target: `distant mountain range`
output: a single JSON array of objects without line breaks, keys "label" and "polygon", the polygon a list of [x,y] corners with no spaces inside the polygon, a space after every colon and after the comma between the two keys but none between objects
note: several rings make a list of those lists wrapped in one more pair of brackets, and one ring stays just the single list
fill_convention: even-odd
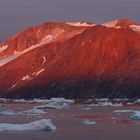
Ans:
[{"label": "distant mountain range", "polygon": [[0,97],[9,98],[46,98],[55,97],[78,98],[104,97],[115,98],[120,98],[124,97],[133,98],[140,97],[140,25],[130,20],[115,20],[103,24],[99,24],[84,22],[70,23],[72,22],[62,23],[58,23],[50,22],[30,28],[29,28],[22,32],[17,34],[6,41],[0,44]]}]

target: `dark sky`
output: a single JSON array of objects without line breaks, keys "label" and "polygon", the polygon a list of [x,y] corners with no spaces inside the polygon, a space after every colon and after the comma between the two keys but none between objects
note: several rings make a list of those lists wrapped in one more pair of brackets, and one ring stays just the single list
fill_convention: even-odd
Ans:
[{"label": "dark sky", "polygon": [[140,0],[0,0],[0,41],[4,40],[17,32],[21,31],[25,28],[48,21],[60,21],[58,22],[67,21],[86,21],[99,23],[115,19],[119,19],[126,18],[133,20],[139,23],[140,23]]}]

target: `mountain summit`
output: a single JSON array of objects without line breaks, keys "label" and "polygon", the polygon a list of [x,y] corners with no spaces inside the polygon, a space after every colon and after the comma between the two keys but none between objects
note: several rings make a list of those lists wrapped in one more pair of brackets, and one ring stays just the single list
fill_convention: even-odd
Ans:
[{"label": "mountain summit", "polygon": [[79,98],[102,97],[108,97],[112,98],[117,97],[140,97],[140,25],[130,20],[115,20],[103,24],[99,24],[84,22],[76,22],[58,23],[50,22],[27,29],[24,31],[15,35],[8,40],[0,44],[0,97],[13,98],[40,98],[44,97],[48,98],[53,97]]}]

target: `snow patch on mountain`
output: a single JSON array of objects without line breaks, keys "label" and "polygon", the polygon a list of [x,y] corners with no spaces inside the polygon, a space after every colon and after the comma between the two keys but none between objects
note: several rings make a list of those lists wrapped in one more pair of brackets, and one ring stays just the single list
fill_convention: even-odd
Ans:
[{"label": "snow patch on mountain", "polygon": [[130,25],[130,28],[134,30],[135,31],[140,32],[140,25]]},{"label": "snow patch on mountain", "polygon": [[43,56],[43,60],[42,65],[45,64],[46,60],[46,58],[47,57]]},{"label": "snow patch on mountain", "polygon": [[11,86],[8,90],[10,90],[16,87],[17,85],[17,83],[15,83],[15,84]]},{"label": "snow patch on mountain", "polygon": [[0,67],[14,60],[20,56],[38,47],[43,45],[48,44],[52,42],[65,31],[61,29],[57,29],[51,34],[49,34],[44,37],[41,41],[41,42],[35,45],[33,45],[25,50],[20,52],[15,52],[12,56],[4,57],[0,58]]},{"label": "snow patch on mountain", "polygon": [[37,76],[43,72],[44,71],[46,70],[44,69],[42,69],[36,72],[33,72],[32,74],[33,76]]},{"label": "snow patch on mountain", "polygon": [[85,26],[86,27],[91,26],[95,26],[95,24],[90,24],[86,22],[67,22],[66,24],[73,26]]},{"label": "snow patch on mountain", "polygon": [[102,24],[102,25],[107,27],[116,28],[116,26],[118,22],[118,20],[114,20],[114,21],[107,22]]},{"label": "snow patch on mountain", "polygon": [[0,53],[4,51],[8,48],[8,45],[3,45],[5,46],[0,47]]},{"label": "snow patch on mountain", "polygon": [[53,33],[48,35],[43,38],[39,44],[40,45],[46,44],[51,42],[64,32],[64,30],[60,29],[56,29]]},{"label": "snow patch on mountain", "polygon": [[17,53],[11,56],[5,57],[0,58],[0,67],[12,61],[21,55],[20,53]]},{"label": "snow patch on mountain", "polygon": [[38,71],[35,75],[37,76],[43,72],[44,71],[46,70],[44,69],[42,69]]},{"label": "snow patch on mountain", "polygon": [[24,76],[21,80],[23,81],[28,80],[30,80],[31,79],[29,75]]}]

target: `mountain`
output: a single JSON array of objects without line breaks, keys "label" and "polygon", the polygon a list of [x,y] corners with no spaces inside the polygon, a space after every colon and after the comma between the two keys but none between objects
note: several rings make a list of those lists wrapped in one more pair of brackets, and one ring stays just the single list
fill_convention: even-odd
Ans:
[{"label": "mountain", "polygon": [[72,22],[62,23],[56,23],[48,22],[28,29],[22,32],[17,34],[6,41],[0,44],[0,97],[9,98],[46,98],[55,97],[78,98],[104,97],[115,98],[127,97],[132,98],[140,97],[140,25],[130,20],[122,19],[124,20],[116,20],[98,25],[100,24],[84,22],[70,23]]}]

